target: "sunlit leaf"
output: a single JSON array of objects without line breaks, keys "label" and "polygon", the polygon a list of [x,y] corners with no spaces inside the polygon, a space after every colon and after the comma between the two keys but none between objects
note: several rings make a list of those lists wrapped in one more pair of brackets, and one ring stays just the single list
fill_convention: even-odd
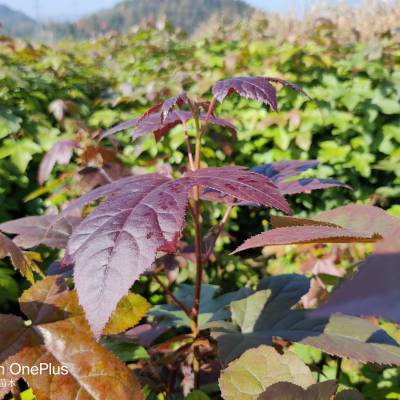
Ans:
[{"label": "sunlit leaf", "polygon": [[[0,315],[3,328],[0,333],[0,362],[4,369],[5,373],[0,374],[1,379],[16,379],[23,378],[33,390],[38,399],[49,400],[56,398],[71,399],[97,399],[112,396],[122,399],[143,399],[139,384],[132,372],[111,353],[93,340],[91,333],[78,304],[76,295],[68,290],[62,278],[51,277],[39,282],[23,294],[20,300],[21,310],[31,322],[27,324],[22,318],[11,315]],[[26,368],[17,375],[11,373],[10,366],[14,363],[29,367],[32,372],[28,372]],[[34,372],[33,367],[40,368],[41,365],[47,365],[48,369],[39,374]],[[5,395],[9,389],[2,388],[0,394]]]},{"label": "sunlit leaf", "polygon": [[21,251],[19,247],[10,239],[4,235],[0,233],[0,259],[7,257],[9,258],[13,266],[25,277],[31,282],[35,281],[34,280],[34,272],[41,274],[41,271],[34,261]]},{"label": "sunlit leaf", "polygon": [[16,235],[14,239],[15,244],[23,248],[31,248],[41,244],[54,248],[62,249],[66,247],[68,240],[71,235],[73,230],[78,226],[82,219],[81,217],[73,215],[67,215],[60,219],[58,216],[50,215],[44,215],[42,216],[32,216],[10,221],[0,224],[0,231]]},{"label": "sunlit leaf", "polygon": [[342,243],[365,242],[375,242],[383,237],[390,236],[394,230],[400,228],[400,220],[377,207],[352,204],[321,213],[310,219],[306,219],[294,217],[286,217],[274,216],[271,218],[272,224],[278,228],[267,231],[252,237],[246,241],[236,249],[234,253],[252,248],[273,245],[308,243]]},{"label": "sunlit leaf", "polygon": [[106,335],[112,335],[121,333],[138,324],[143,317],[144,317],[151,306],[146,299],[139,295],[130,292],[128,295],[122,298],[111,316],[111,317],[103,332]]},{"label": "sunlit leaf", "polygon": [[245,400],[257,400],[262,393],[270,386],[278,382],[284,381],[293,383],[305,388],[315,383],[315,381],[309,368],[294,354],[290,352],[281,355],[272,347],[263,345],[246,351],[236,360],[231,362],[226,369],[223,370],[219,381],[222,396],[224,400],[235,400],[239,398]]}]

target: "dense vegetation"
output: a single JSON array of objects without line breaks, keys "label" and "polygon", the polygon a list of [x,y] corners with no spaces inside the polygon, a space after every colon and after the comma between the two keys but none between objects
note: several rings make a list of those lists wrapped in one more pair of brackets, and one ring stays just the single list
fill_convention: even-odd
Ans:
[{"label": "dense vegetation", "polygon": [[[259,21],[247,29],[235,27],[196,42],[187,41],[168,25],[143,27],[126,36],[111,35],[89,43],[63,43],[53,48],[19,42],[4,38],[1,43],[0,174],[0,221],[51,212],[91,188],[93,169],[103,167],[112,178],[122,176],[129,170],[139,173],[158,171],[180,173],[186,154],[185,134],[181,127],[176,127],[158,144],[152,136],[143,136],[132,144],[128,133],[119,133],[101,148],[92,136],[118,123],[143,114],[151,105],[186,90],[193,99],[208,98],[213,82],[233,76],[278,76],[297,83],[311,95],[319,107],[297,93],[286,88],[279,91],[279,111],[272,113],[262,104],[233,96],[218,107],[218,115],[235,123],[238,131],[236,140],[222,128],[211,126],[203,139],[202,157],[207,166],[240,165],[251,167],[288,159],[308,160],[317,159],[322,163],[314,172],[306,171],[303,177],[334,178],[350,185],[354,191],[333,188],[291,198],[291,205],[297,216],[308,216],[352,202],[381,206],[398,215],[399,179],[400,103],[399,46],[395,37],[388,36],[373,44],[340,43],[333,25],[321,22],[310,34],[283,43],[265,36],[265,21]],[[242,258],[227,256],[247,237],[260,232],[260,226],[270,220],[270,210],[235,207],[206,269],[208,283],[222,286],[223,293],[246,287],[260,290],[249,298],[249,304],[237,303],[232,308],[236,323],[243,328],[238,314],[241,307],[257,308],[267,290],[280,282],[260,280],[264,275],[273,276],[283,273],[302,272],[312,278],[314,293],[302,303],[314,306],[325,299],[328,292],[353,271],[355,266],[371,249],[362,245],[306,245],[295,250],[291,247],[247,251]],[[369,364],[362,367],[354,361],[342,361],[302,344],[294,346],[298,355],[317,372],[320,380],[339,378],[342,387],[356,386],[370,399],[397,398],[400,387],[398,369]],[[192,282],[194,277],[193,251],[188,248],[186,256],[173,262],[164,260],[168,273],[157,278],[146,276],[134,285],[134,291],[146,297],[153,307],[150,316],[169,315],[171,304],[166,306],[165,286]],[[60,139],[77,140],[82,148],[75,149],[71,164],[57,166],[50,176],[42,175],[40,188],[37,182],[38,168],[44,154]],[[18,312],[17,299],[28,283],[20,279],[4,259],[0,271],[0,299],[3,312]],[[146,378],[149,354],[141,345],[110,340],[103,342],[125,362],[140,365]],[[44,271],[59,253],[41,246],[24,254],[31,262],[38,262]],[[202,221],[208,226],[217,224],[225,210],[221,204],[211,208],[205,202]],[[56,284],[47,278],[42,285],[25,293],[20,301],[40,301],[40,294]],[[184,335],[179,343],[160,344],[155,352],[169,355],[172,366],[177,365],[170,348],[187,346]],[[300,275],[291,275],[298,290],[291,307],[307,290],[307,284]],[[184,391],[190,390],[192,377],[185,360],[180,366]],[[397,325],[376,319],[374,323],[399,338]],[[225,396],[229,396],[229,371],[222,386]],[[184,241],[193,238],[193,227],[184,230]],[[179,333],[188,322],[181,316],[176,327]],[[388,355],[377,364],[397,364]],[[216,287],[206,284],[207,296],[213,296]],[[258,356],[275,357],[267,347]],[[311,385],[315,379],[299,364]],[[347,222],[331,219],[345,229]],[[215,394],[215,386],[206,387],[208,393]],[[175,297],[184,298],[187,287]],[[149,385],[153,391],[162,390],[156,385]],[[143,306],[144,315],[150,305],[146,302]],[[278,343],[277,347],[286,348],[288,343]],[[68,319],[54,323],[71,324]],[[72,295],[59,288],[65,297]],[[357,235],[367,234],[364,228]]]},{"label": "dense vegetation", "polygon": [[[263,107],[238,100],[236,104],[224,105],[221,114],[233,112],[242,118],[237,141],[227,143],[223,150],[213,149],[211,141],[205,149],[214,165],[229,159],[240,165],[244,160],[252,165],[291,158],[315,158],[324,163],[335,159],[334,166],[321,168],[319,175],[323,177],[333,176],[352,185],[354,192],[318,195],[311,200],[298,200],[307,208],[326,209],[351,199],[370,200],[389,208],[399,194],[398,179],[399,102],[398,49],[394,40],[386,39],[372,47],[358,44],[339,45],[326,27],[322,26],[312,36],[281,45],[263,37],[261,22],[260,30],[250,37],[247,31],[235,32],[231,41],[229,32],[194,43],[186,41],[167,27],[160,29],[144,28],[129,36],[115,36],[84,44],[62,44],[54,48],[17,42],[4,38],[2,42],[2,125],[1,172],[5,186],[1,195],[2,219],[19,216],[25,208],[41,207],[41,200],[22,204],[20,200],[34,189],[37,163],[44,151],[62,137],[74,134],[79,126],[92,131],[109,127],[117,122],[139,114],[154,100],[178,93],[182,90],[204,94],[211,82],[229,75],[259,74],[278,75],[301,84],[318,103],[318,107],[290,93],[284,93],[278,114],[268,114]],[[179,131],[164,145],[153,146],[151,139],[146,139],[139,150],[143,153],[139,161],[127,150],[123,161],[129,165],[143,165],[160,151],[164,160],[173,165],[180,161],[184,144]],[[4,202],[12,191],[17,191],[19,200],[11,204]]]}]

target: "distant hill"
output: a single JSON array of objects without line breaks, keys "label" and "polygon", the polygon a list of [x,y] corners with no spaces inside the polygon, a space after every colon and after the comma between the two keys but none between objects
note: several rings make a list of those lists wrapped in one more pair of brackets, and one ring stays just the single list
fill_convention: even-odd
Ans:
[{"label": "distant hill", "polygon": [[75,24],[80,32],[104,32],[112,30],[120,31],[124,31],[146,19],[150,18],[157,19],[164,16],[176,26],[189,33],[193,32],[200,25],[210,19],[210,17],[217,14],[232,19],[247,15],[254,9],[241,0],[131,0],[122,2],[110,9],[99,12],[79,21]]},{"label": "distant hill", "polygon": [[125,32],[131,27],[146,19],[157,20],[164,16],[175,25],[190,34],[196,30],[201,24],[207,21],[213,16],[224,16],[224,20],[232,20],[249,15],[254,9],[241,0],[131,0],[123,1],[112,8],[100,11],[89,16],[72,23],[57,23],[42,25],[20,12],[15,11],[5,6],[0,5],[0,21],[3,26],[2,32],[10,36],[44,39],[59,39],[67,37],[78,39],[86,38],[111,31]]},{"label": "distant hill", "polygon": [[10,36],[15,37],[23,37],[27,38],[31,37],[37,33],[41,25],[33,19],[29,17],[23,13],[12,9],[4,5],[0,5],[0,25],[1,23],[0,33]]}]

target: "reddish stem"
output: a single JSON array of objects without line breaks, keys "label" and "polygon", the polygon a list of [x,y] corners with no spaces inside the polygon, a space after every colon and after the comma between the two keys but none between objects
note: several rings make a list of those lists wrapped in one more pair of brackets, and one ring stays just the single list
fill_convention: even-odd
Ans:
[{"label": "reddish stem", "polygon": [[175,296],[171,291],[168,286],[163,283],[159,277],[155,274],[153,274],[153,277],[162,288],[164,291],[178,307],[182,309],[190,319],[192,316],[191,312],[187,306],[175,297]]},{"label": "reddish stem", "polygon": [[209,118],[211,117],[213,110],[214,107],[216,103],[217,99],[214,95],[211,101],[205,118],[204,123],[201,130],[200,136],[202,136],[205,132],[209,122]]},{"label": "reddish stem", "polygon": [[195,167],[193,157],[192,147],[190,141],[189,134],[188,136],[187,127],[185,123],[184,125],[185,139],[187,150],[189,165],[191,170],[194,171],[195,169]]},{"label": "reddish stem", "polygon": [[[203,274],[202,253],[201,244],[202,242],[200,220],[201,215],[200,208],[200,190],[198,185],[193,188],[193,207],[191,207],[194,222],[195,234],[195,247],[196,269],[196,275],[192,314],[192,332],[196,338],[199,334],[198,317],[199,315],[201,290]],[[201,138],[206,130],[210,116],[212,115],[213,108],[216,102],[216,98],[213,97],[208,109],[203,125],[200,128],[199,115],[199,109],[192,104],[190,104],[196,127],[196,137],[194,166],[194,170],[199,170],[201,167]],[[194,351],[193,364],[193,369],[195,377],[195,388],[199,388],[199,376],[201,368],[201,364],[200,359],[196,357],[196,351]]]}]

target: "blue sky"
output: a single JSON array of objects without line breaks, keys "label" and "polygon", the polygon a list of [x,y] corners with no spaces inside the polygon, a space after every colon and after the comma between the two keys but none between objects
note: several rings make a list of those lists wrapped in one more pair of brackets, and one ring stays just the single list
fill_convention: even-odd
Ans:
[{"label": "blue sky", "polygon": [[[119,2],[119,0],[0,0],[0,4],[3,3],[15,9],[20,10],[33,17],[45,20],[51,19],[64,20],[68,20],[91,13],[98,10],[111,7]],[[289,8],[294,8],[298,11],[305,10],[303,9],[317,0],[245,0],[251,4],[257,6],[266,10],[283,11]],[[336,0],[330,0],[331,3]]]}]

